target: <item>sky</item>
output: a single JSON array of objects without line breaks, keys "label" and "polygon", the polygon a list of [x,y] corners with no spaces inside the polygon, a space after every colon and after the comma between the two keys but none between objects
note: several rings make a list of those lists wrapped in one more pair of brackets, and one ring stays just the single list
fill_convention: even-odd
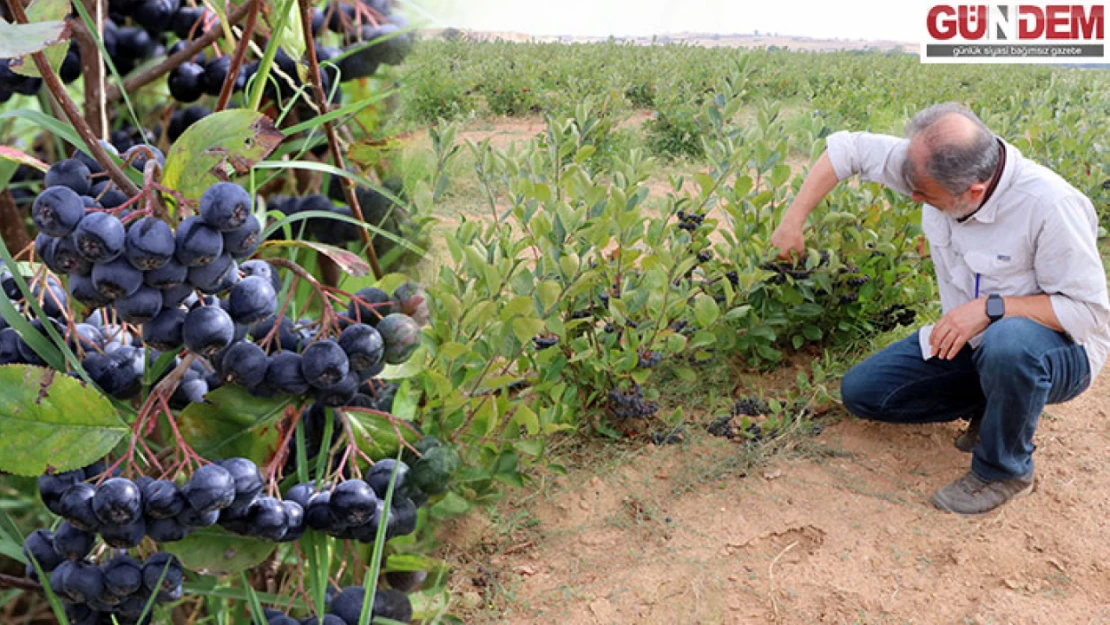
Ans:
[{"label": "sky", "polygon": [[755,31],[807,37],[879,40],[918,41],[922,33],[919,3],[890,0],[840,0],[836,2],[805,0],[426,0],[422,4],[435,19],[432,27],[453,27],[477,30],[514,31],[533,35],[622,36],[646,36],[684,31],[751,34]]}]

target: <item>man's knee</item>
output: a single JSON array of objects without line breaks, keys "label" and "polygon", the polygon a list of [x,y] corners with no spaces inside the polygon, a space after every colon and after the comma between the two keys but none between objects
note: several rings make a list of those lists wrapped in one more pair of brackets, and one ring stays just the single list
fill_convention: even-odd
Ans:
[{"label": "man's knee", "polygon": [[1016,317],[1001,319],[988,327],[983,335],[983,341],[975,353],[976,364],[981,374],[986,370],[995,372],[1007,370],[1019,366],[1035,364],[1039,357],[1030,347],[1030,333],[1046,330],[1043,326],[1029,319]]},{"label": "man's knee", "polygon": [[868,377],[861,366],[857,365],[851,369],[841,378],[841,397],[844,407],[855,416],[867,419],[877,419],[881,413],[881,406],[876,400],[878,394],[869,382]]}]

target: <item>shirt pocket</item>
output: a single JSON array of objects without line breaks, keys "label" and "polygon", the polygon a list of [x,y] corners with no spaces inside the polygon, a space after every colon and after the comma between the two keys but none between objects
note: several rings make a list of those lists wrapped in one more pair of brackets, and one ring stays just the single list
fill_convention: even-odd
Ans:
[{"label": "shirt pocket", "polygon": [[[1015,251],[982,251],[976,250],[967,252],[964,256],[964,260],[971,273],[970,280],[978,282],[978,297],[996,293],[1006,296],[1026,295],[1035,292],[1035,276],[1031,265],[1023,255]],[[972,282],[967,291],[975,297],[976,285]]]}]

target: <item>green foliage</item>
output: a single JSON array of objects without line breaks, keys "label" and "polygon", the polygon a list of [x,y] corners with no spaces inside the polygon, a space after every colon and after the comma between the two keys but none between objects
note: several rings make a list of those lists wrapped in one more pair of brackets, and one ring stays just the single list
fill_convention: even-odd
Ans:
[{"label": "green foliage", "polygon": [[183,540],[166,545],[165,550],[177,556],[184,566],[192,570],[202,570],[221,576],[245,571],[265,561],[278,546],[272,542],[230,533],[219,527],[197,529]]},{"label": "green foliage", "polygon": [[178,428],[193,448],[205,458],[216,459],[243,457],[261,464],[267,463],[279,447],[279,433],[274,426],[290,403],[290,397],[261,398],[236,385],[226,385],[207,394],[205,403],[192,403],[183,411],[178,421]]},{"label": "green foliage", "polygon": [[67,471],[82,467],[104,456],[128,431],[110,402],[92,388],[77,380],[48,368],[19,365],[8,365],[0,367],[0,445],[0,470],[24,476],[40,475],[50,467],[58,471]]},{"label": "green foliage", "polygon": [[220,112],[207,116],[188,128],[178,139],[167,154],[163,178],[164,184],[188,199],[198,199],[203,191],[214,183],[247,173],[251,165],[260,161],[276,148],[284,136],[275,127],[272,120],[260,113],[244,109],[235,109]]}]

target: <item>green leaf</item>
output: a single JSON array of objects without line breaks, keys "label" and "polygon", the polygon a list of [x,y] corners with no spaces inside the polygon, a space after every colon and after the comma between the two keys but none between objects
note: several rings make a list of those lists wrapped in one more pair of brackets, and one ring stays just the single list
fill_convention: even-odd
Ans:
[{"label": "green leaf", "polygon": [[[70,10],[70,0],[35,0],[26,9],[29,26],[44,24],[48,25],[52,28],[61,23],[64,32],[65,19]],[[41,77],[40,73],[30,54],[38,49],[24,53],[23,58],[11,59],[9,66],[11,70],[24,76]],[[45,47],[44,53],[50,67],[57,71],[64,59],[68,46],[63,40]],[[0,35],[0,41],[7,41],[4,37]],[[28,42],[36,40],[32,38]]]},{"label": "green leaf", "polygon": [[706,328],[711,327],[719,317],[720,313],[719,307],[716,301],[709,295],[702,293],[697,296],[695,302],[694,314],[697,321],[700,326]]},{"label": "green leaf", "polygon": [[404,423],[395,424],[389,417],[383,415],[358,409],[343,409],[348,419],[357,446],[372,459],[390,458],[395,457],[400,447],[398,433],[411,444],[416,442],[420,436]]},{"label": "green leaf", "polygon": [[680,380],[686,382],[697,382],[697,376],[695,372],[688,367],[681,366],[677,366],[673,368],[674,375]]},{"label": "green leaf", "polygon": [[202,456],[208,459],[220,459],[236,457],[248,458],[260,465],[266,464],[278,448],[279,438],[275,422],[281,417],[284,410],[293,400],[288,397],[264,398],[255,396],[239,386],[227,385],[207,394],[205,403],[190,404],[177,420],[178,427],[185,440]]},{"label": "green leaf", "polygon": [[808,302],[798,305],[792,309],[792,313],[804,319],[817,319],[825,314],[825,309],[821,306],[812,302]]},{"label": "green leaf", "polygon": [[410,572],[423,571],[430,571],[447,567],[447,563],[445,561],[417,554],[407,553],[402,554],[391,554],[387,556],[384,569],[391,572],[396,571]]},{"label": "green leaf", "polygon": [[463,515],[470,510],[470,503],[465,499],[459,495],[453,492],[448,492],[443,499],[432,506],[430,511],[433,516],[437,518],[446,518]]},{"label": "green leaf", "polygon": [[367,262],[357,255],[345,249],[334,246],[307,240],[275,240],[264,242],[258,249],[276,249],[292,247],[301,247],[315,251],[328,257],[347,273],[355,277],[361,277],[367,275],[370,271],[370,267]]},{"label": "green leaf", "polygon": [[0,442],[0,470],[24,476],[40,475],[50,467],[60,471],[73,470],[87,465],[105,456],[127,433],[128,429],[115,411],[111,403],[95,389],[52,369],[21,365],[0,366]]},{"label": "green leaf", "polygon": [[55,20],[25,24],[13,24],[0,19],[0,58],[12,58],[19,57],[40,51],[60,40],[65,29],[65,22]]},{"label": "green leaf", "polygon": [[71,126],[37,110],[27,109],[18,109],[0,114],[0,119],[9,119],[14,118],[23,119],[61,138],[75,146],[85,146],[84,142],[76,131]]},{"label": "green leaf", "polygon": [[822,331],[819,327],[809,324],[807,324],[801,329],[806,338],[811,341],[819,341],[824,336]]},{"label": "green leaf", "polygon": [[276,543],[230,533],[217,526],[197,529],[182,541],[164,544],[163,549],[177,556],[184,567],[193,570],[202,570],[211,575],[232,574],[247,570],[265,561],[278,545]]},{"label": "green leaf", "polygon": [[285,137],[264,114],[245,109],[233,109],[218,112],[203,118],[188,128],[171,147],[166,157],[163,179],[164,185],[179,192],[187,199],[198,199],[205,189],[217,182],[230,180],[233,176],[247,174],[255,163],[259,162],[272,152]]},{"label": "green leaf", "polygon": [[305,52],[304,33],[299,2],[288,3],[287,18],[282,21],[281,27],[275,31],[279,46],[293,59],[301,59]]}]

